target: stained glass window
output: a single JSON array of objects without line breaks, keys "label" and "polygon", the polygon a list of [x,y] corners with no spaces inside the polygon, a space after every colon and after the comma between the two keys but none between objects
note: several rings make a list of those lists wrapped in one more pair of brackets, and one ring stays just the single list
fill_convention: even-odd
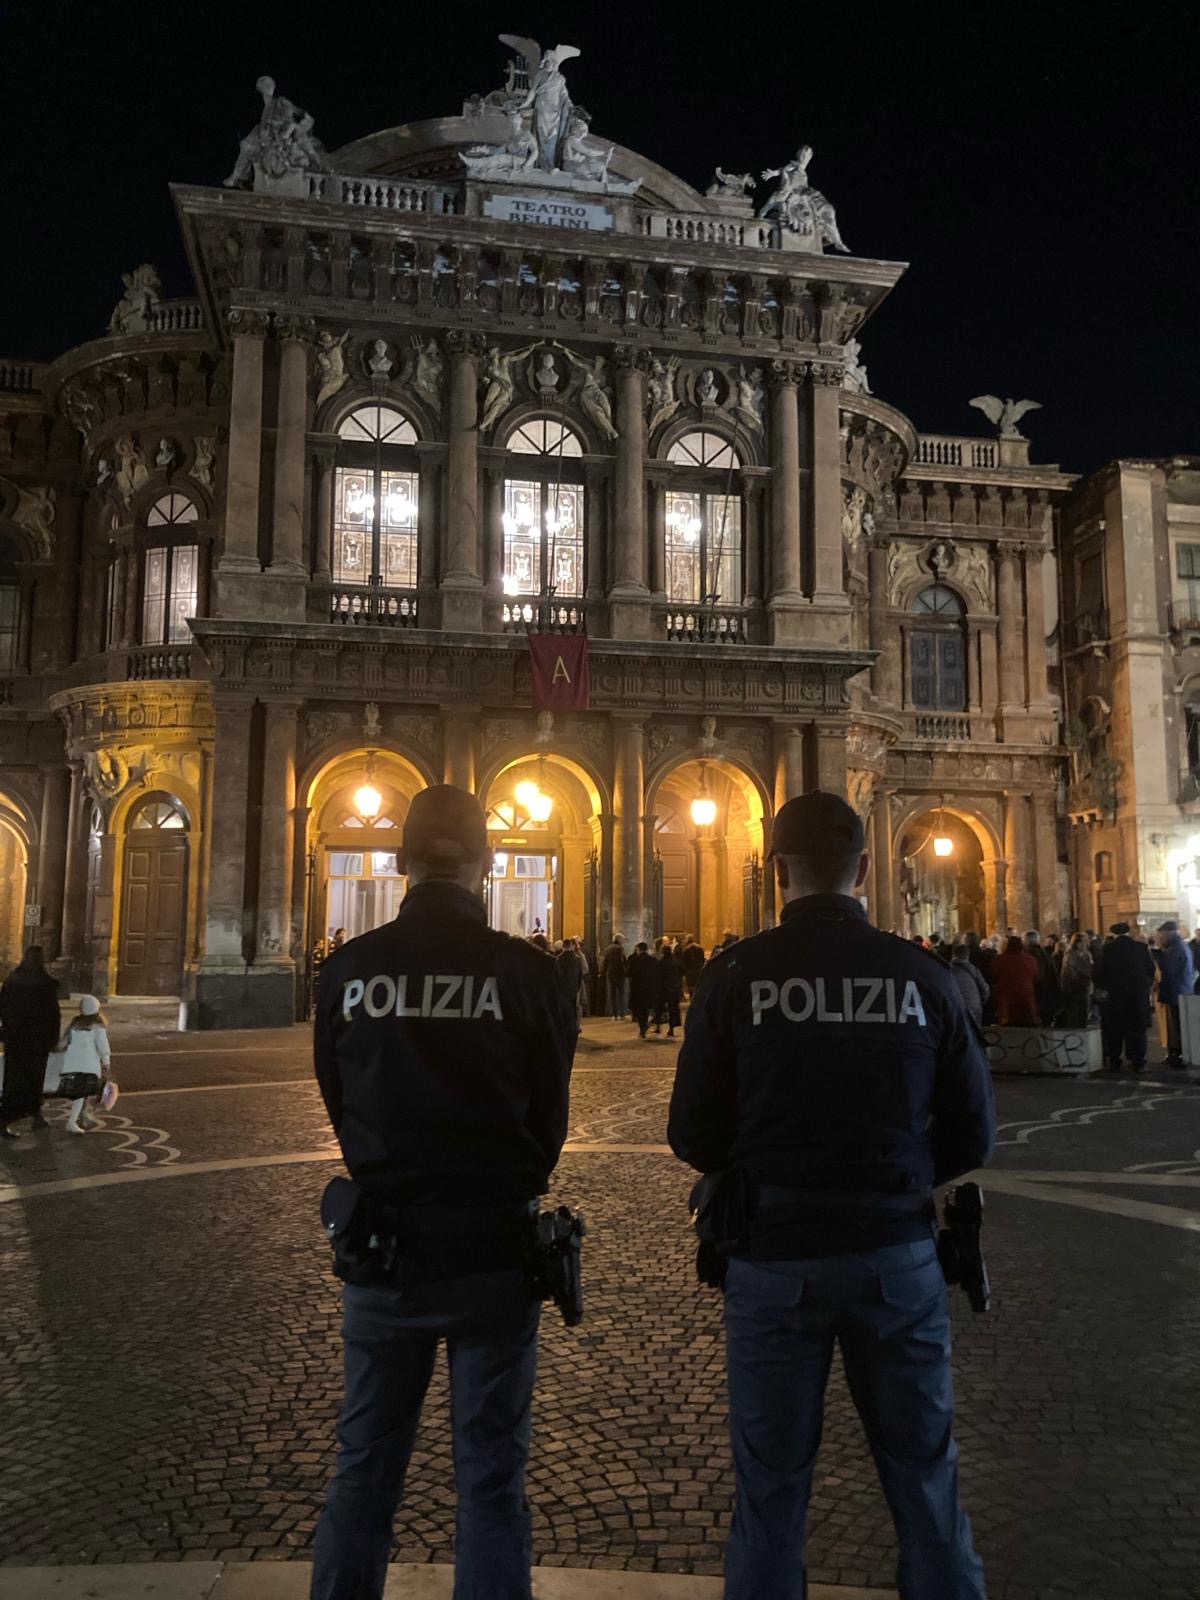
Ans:
[{"label": "stained glass window", "polygon": [[143,552],[143,573],[141,641],[146,644],[189,643],[191,635],[186,620],[197,612],[199,549],[194,545],[150,546]]},{"label": "stained glass window", "polygon": [[742,603],[742,521],[739,497],[673,490],[666,494],[665,535],[666,592],[671,602],[698,604],[716,597],[716,602],[731,606]]},{"label": "stained glass window", "polygon": [[741,464],[740,458],[730,443],[718,434],[705,430],[697,430],[687,434],[673,444],[668,453],[668,460],[673,464],[700,467],[710,469],[738,469]]},{"label": "stained glass window", "polygon": [[332,564],[334,582],[363,585],[372,582],[391,588],[414,588],[418,581],[419,476],[412,451],[393,448],[414,445],[418,439],[412,424],[396,409],[382,403],[357,408],[339,426],[338,433],[348,443],[335,475]]},{"label": "stained glass window", "polygon": [[565,425],[552,419],[534,418],[521,425],[507,439],[507,449],[531,460],[521,465],[521,475],[508,478],[504,485],[502,587],[506,595],[537,595],[548,592],[560,597],[581,597],[584,591],[584,493],[577,468],[564,468],[564,460],[582,456],[579,438]]},{"label": "stained glass window", "polygon": [[187,496],[176,492],[171,492],[157,499],[150,507],[146,516],[147,526],[179,525],[195,522],[199,516],[194,502]]}]

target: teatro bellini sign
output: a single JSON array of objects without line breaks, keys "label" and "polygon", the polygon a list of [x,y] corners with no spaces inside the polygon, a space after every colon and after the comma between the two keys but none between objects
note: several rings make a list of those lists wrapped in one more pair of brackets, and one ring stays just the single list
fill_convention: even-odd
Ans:
[{"label": "teatro bellini sign", "polygon": [[484,214],[497,220],[586,231],[611,231],[614,226],[613,213],[609,207],[572,198],[551,198],[543,194],[526,195],[506,193],[489,196],[483,203]]}]

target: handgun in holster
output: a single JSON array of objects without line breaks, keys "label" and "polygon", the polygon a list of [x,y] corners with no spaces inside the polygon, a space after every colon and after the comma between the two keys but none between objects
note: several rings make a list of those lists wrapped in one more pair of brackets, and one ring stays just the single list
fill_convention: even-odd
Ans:
[{"label": "handgun in holster", "polygon": [[581,1249],[587,1226],[582,1211],[572,1211],[565,1205],[550,1211],[541,1211],[534,1220],[531,1243],[530,1270],[535,1292],[542,1300],[554,1300],[566,1326],[575,1327],[582,1321],[583,1309],[581,1266]]},{"label": "handgun in holster", "polygon": [[943,1225],[938,1235],[937,1248],[943,1274],[948,1285],[961,1285],[969,1300],[974,1313],[981,1314],[989,1310],[990,1286],[981,1243],[983,1196],[979,1184],[967,1181],[949,1189],[944,1200]]},{"label": "handgun in holster", "polygon": [[698,1241],[696,1262],[697,1278],[705,1286],[723,1289],[730,1256],[748,1248],[749,1232],[756,1194],[754,1182],[744,1169],[729,1168],[704,1175],[694,1186],[689,1197],[689,1210]]}]

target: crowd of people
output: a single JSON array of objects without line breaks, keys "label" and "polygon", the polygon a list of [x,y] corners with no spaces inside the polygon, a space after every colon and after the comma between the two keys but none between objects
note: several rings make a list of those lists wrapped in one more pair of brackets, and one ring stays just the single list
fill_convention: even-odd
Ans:
[{"label": "crowd of people", "polygon": [[[632,951],[627,953],[623,936],[617,934],[602,956],[600,974],[605,1014],[616,1020],[633,1019],[643,1039],[651,1031],[658,1035],[665,1024],[668,1037],[674,1037],[681,1024],[681,1011],[685,995],[690,998],[708,958],[702,946],[690,935],[677,938],[659,937],[651,948],[647,941],[638,941]],[[737,935],[728,930],[710,954],[715,955],[737,941]]]},{"label": "crowd of people", "polygon": [[45,967],[41,947],[31,946],[0,987],[0,1041],[3,1045],[4,1070],[0,1098],[0,1139],[12,1141],[20,1135],[10,1124],[28,1119],[33,1132],[44,1132],[50,1127],[42,1109],[45,1094],[56,1091],[67,1079],[92,1091],[72,1098],[65,1129],[68,1134],[81,1135],[100,1125],[93,1111],[100,1110],[104,1088],[111,1078],[111,1057],[106,1022],[95,996],[81,995],[77,1012],[63,1030],[57,982]]},{"label": "crowd of people", "polygon": [[1144,931],[1125,922],[1114,923],[1105,937],[1087,929],[1064,937],[1012,930],[986,939],[969,932],[955,943],[913,935],[913,942],[928,948],[950,968],[968,1012],[979,1025],[1082,1028],[1097,1023],[1101,1026],[1105,1066],[1118,1072],[1125,1060],[1134,1072],[1144,1068],[1155,1001],[1162,1010],[1168,1066],[1178,1069],[1185,1067],[1181,1049],[1179,1001],[1196,991],[1200,966],[1200,928],[1191,936],[1170,919],[1159,926],[1151,943]]}]

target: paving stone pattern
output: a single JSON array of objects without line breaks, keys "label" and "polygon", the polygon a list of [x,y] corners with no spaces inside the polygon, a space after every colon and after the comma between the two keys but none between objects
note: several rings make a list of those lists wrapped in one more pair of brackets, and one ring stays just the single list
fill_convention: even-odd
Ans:
[{"label": "paving stone pattern", "polygon": [[[0,1417],[0,1546],[5,1564],[223,1559],[282,1560],[306,1555],[331,1456],[332,1424],[339,1395],[338,1300],[316,1219],[326,1165],[293,1165],[53,1196],[0,1206],[0,1355],[8,1381]],[[1200,1288],[1189,1234],[999,1194],[988,1207],[989,1257],[997,1295],[985,1319],[955,1305],[963,1485],[996,1600],[1195,1600],[1200,1559],[1200,1452],[1194,1422],[1200,1400]],[[667,1156],[578,1154],[563,1159],[554,1194],[589,1211],[587,1321],[575,1331],[547,1317],[530,1476],[537,1553],[544,1564],[717,1573],[730,1505],[719,1297],[695,1285],[684,1205],[690,1177]],[[888,1587],[896,1562],[890,1522],[840,1372],[835,1374],[809,1524],[812,1580]],[[133,1101],[146,1121],[162,1120],[189,1157],[317,1147],[311,1087],[224,1093]],[[654,1070],[665,1058],[640,1051],[621,1060],[639,1070],[579,1073],[572,1134],[594,1140],[661,1142],[669,1075]],[[454,1507],[444,1379],[432,1390],[397,1531],[397,1556],[415,1562],[450,1558]],[[1137,1163],[1140,1136],[1180,1160],[1200,1144],[1198,1108],[1183,1102],[1095,1124],[1105,1158]],[[1033,1121],[1071,1101],[1059,1084],[1001,1089],[1002,1117]],[[55,1136],[44,1162],[102,1159]],[[1041,1167],[1053,1162],[1056,1134],[1033,1140]],[[1070,1165],[1098,1167],[1099,1155],[1082,1158],[1073,1132]]]}]

